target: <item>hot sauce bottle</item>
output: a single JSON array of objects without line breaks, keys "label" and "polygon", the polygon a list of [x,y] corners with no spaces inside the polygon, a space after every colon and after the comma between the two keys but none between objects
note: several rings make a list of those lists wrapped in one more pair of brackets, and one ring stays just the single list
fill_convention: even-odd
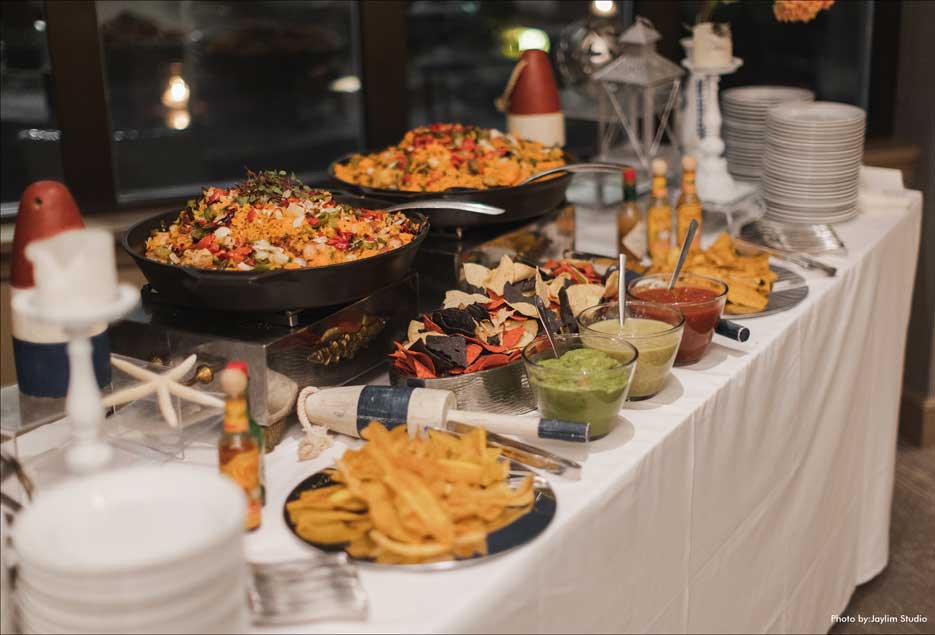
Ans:
[{"label": "hot sauce bottle", "polygon": [[646,255],[646,231],[643,211],[637,202],[636,185],[636,171],[632,168],[624,168],[623,173],[624,191],[624,202],[617,215],[618,227],[618,252],[626,255],[628,259],[638,262]]},{"label": "hot sauce bottle", "polygon": [[[255,439],[259,450],[260,460],[260,476],[261,498],[262,503],[265,507],[266,498],[265,457],[265,439],[263,429],[252,416],[249,401],[249,397],[247,397],[247,415],[249,423],[249,430]],[[245,389],[245,395],[249,395],[249,376],[247,363],[240,361],[230,361],[227,367],[239,370],[248,378],[248,385]]]},{"label": "hot sauce bottle", "polygon": [[667,191],[666,179],[667,165],[663,159],[654,159],[651,165],[652,177],[652,194],[647,213],[647,241],[650,254],[654,262],[665,259],[669,249],[673,243],[673,235],[672,208]]},{"label": "hot sauce bottle", "polygon": [[697,163],[693,156],[685,155],[682,159],[683,174],[682,179],[682,190],[676,206],[677,214],[678,245],[681,245],[693,218],[698,224],[698,229],[692,242],[691,249],[700,249],[702,214],[702,207],[701,202],[696,192],[695,178]]},{"label": "hot sauce bottle", "polygon": [[226,400],[222,435],[218,444],[220,472],[230,478],[244,491],[247,511],[244,526],[246,530],[255,530],[261,525],[262,507],[260,472],[260,449],[255,437],[251,432],[246,395],[247,377],[243,363],[231,362],[221,375],[220,383],[227,396]]}]

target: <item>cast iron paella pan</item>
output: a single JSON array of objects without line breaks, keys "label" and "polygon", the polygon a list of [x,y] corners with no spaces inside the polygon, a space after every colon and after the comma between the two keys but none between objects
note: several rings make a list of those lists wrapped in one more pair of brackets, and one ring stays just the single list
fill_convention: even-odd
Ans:
[{"label": "cast iron paella pan", "polygon": [[[167,226],[177,219],[179,211],[170,211],[153,216],[135,224],[124,234],[122,245],[134,260],[152,287],[168,302],[191,307],[236,312],[265,312],[333,306],[357,300],[404,277],[410,269],[417,250],[429,231],[429,222],[425,215],[409,211],[401,212],[420,225],[420,231],[411,242],[394,250],[358,260],[320,267],[258,271],[220,271],[192,268],[156,261],[145,256],[145,243],[152,230]],[[335,193],[335,200],[358,208],[383,209],[389,206],[386,200]]]},{"label": "cast iron paella pan", "polygon": [[329,165],[329,176],[345,190],[397,203],[435,199],[480,203],[504,209],[506,213],[498,216],[477,214],[454,210],[438,210],[431,213],[432,226],[438,228],[461,228],[513,222],[533,218],[555,209],[565,201],[565,194],[575,172],[619,172],[624,166],[612,163],[579,163],[577,158],[566,152],[562,152],[566,165],[555,169],[550,177],[510,186],[479,189],[469,188],[452,188],[439,192],[414,192],[391,189],[377,189],[342,180],[336,176],[335,166],[347,162],[355,153],[344,155]]}]

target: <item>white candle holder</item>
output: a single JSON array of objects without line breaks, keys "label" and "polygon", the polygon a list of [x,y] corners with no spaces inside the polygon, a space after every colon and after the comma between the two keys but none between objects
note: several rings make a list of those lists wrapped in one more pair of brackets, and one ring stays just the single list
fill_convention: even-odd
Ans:
[{"label": "white candle holder", "polygon": [[106,467],[112,456],[112,447],[100,438],[100,427],[104,418],[104,410],[94,371],[90,338],[101,330],[101,325],[123,316],[135,306],[139,298],[137,290],[130,285],[117,284],[113,237],[108,231],[83,229],[64,232],[52,238],[31,243],[25,251],[34,268],[35,288],[17,295],[13,301],[17,310],[36,321],[61,327],[68,338],[69,382],[65,411],[71,421],[74,443],[65,454],[66,465],[74,473],[87,473]]},{"label": "white candle holder", "polygon": [[[697,192],[703,204],[721,206],[736,203],[755,192],[755,188],[750,185],[735,181],[728,171],[727,162],[724,156],[725,145],[721,137],[721,129],[722,119],[719,104],[719,84],[720,76],[734,73],[742,64],[744,60],[734,57],[730,64],[721,67],[705,68],[696,67],[690,58],[683,59],[681,64],[691,72],[689,91],[689,96],[700,98],[700,122],[704,133],[699,135],[700,141],[698,145],[699,158],[697,176]],[[688,119],[697,125],[697,120],[692,116]],[[694,99],[690,99],[691,107],[695,106]]]}]

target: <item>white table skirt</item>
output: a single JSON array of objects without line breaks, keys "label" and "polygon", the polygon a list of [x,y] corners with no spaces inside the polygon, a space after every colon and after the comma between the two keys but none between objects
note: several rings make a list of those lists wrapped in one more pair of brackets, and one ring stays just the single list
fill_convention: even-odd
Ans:
[{"label": "white table skirt", "polygon": [[[832,616],[844,609],[855,586],[877,575],[886,565],[902,365],[920,231],[921,194],[908,192],[896,197],[878,197],[854,220],[835,227],[849,248],[848,256],[824,258],[840,270],[835,279],[809,273],[810,295],[801,305],[786,313],[750,320],[751,338],[745,345],[717,338],[707,356],[697,365],[676,369],[665,390],[653,399],[633,404],[623,411],[624,422],[590,448],[580,482],[551,479],[558,496],[558,515],[542,536],[523,548],[486,563],[451,572],[403,573],[362,566],[361,577],[371,602],[368,622],[326,623],[287,628],[284,632],[815,632],[829,629]],[[342,440],[315,462],[297,463],[295,432],[267,458],[268,501],[261,530],[247,537],[248,555],[252,560],[306,554],[306,548],[287,531],[280,512],[286,495],[307,475],[327,465],[353,442]],[[209,449],[200,457],[189,451],[189,460],[214,468],[214,453]]]}]

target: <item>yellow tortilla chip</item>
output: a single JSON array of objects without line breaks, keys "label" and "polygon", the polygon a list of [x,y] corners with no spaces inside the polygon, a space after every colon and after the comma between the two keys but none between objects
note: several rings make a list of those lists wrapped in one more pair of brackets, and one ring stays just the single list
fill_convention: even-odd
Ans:
[{"label": "yellow tortilla chip", "polygon": [[483,265],[472,263],[464,263],[462,268],[464,273],[465,279],[468,284],[474,287],[481,288],[486,288],[487,282],[491,275],[491,270]]},{"label": "yellow tortilla chip", "polygon": [[604,286],[597,284],[580,284],[570,286],[566,290],[570,307],[575,316],[585,309],[598,304],[603,296],[604,290]]},{"label": "yellow tortilla chip", "polygon": [[490,298],[488,296],[475,293],[471,294],[458,290],[449,290],[446,293],[443,305],[444,309],[453,308],[461,308],[473,304],[486,304],[490,302]]},{"label": "yellow tortilla chip", "polygon": [[505,284],[514,282],[513,278],[514,272],[514,263],[507,255],[503,255],[497,268],[493,270],[487,281],[487,288],[493,291],[498,295],[503,295],[504,288]]}]

